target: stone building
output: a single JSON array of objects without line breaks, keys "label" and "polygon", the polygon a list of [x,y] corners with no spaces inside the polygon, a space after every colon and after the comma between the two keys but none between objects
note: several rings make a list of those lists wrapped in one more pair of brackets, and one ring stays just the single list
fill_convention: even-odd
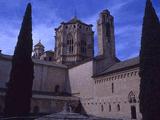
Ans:
[{"label": "stone building", "polygon": [[54,51],[51,50],[45,51],[45,47],[44,46],[41,42],[41,39],[34,47],[33,52],[33,56],[31,56],[35,59],[38,59],[46,61],[55,61],[55,56]]},{"label": "stone building", "polygon": [[56,35],[55,36],[55,58],[58,63],[60,63],[68,65],[72,65],[82,61],[88,58],[92,58],[94,56],[94,52],[93,49],[94,43],[93,39],[94,37],[94,33],[92,30],[92,25],[89,25],[84,23],[77,19],[77,17],[74,17],[74,18],[67,22],[62,22],[60,26],[57,28],[55,30]]},{"label": "stone building", "polygon": [[40,40],[34,47],[33,52],[33,58],[37,59],[41,59],[40,58],[44,53],[45,49],[43,48],[45,48],[42,44]]},{"label": "stone building", "polygon": [[[56,34],[55,39],[55,50],[53,56],[51,55],[56,61],[45,61],[45,59],[40,59],[44,54],[44,46],[40,42],[35,46],[34,51],[34,59],[33,57],[34,65],[35,77],[33,87],[32,107],[31,112],[35,112],[34,111],[51,113],[60,111],[62,109],[64,102],[68,102],[72,107],[75,111],[79,103],[80,103],[85,113],[96,116],[100,117],[119,118],[134,119],[141,120],[141,115],[139,111],[139,98],[138,100],[140,79],[139,74],[139,56],[125,61],[121,61],[116,57],[115,48],[114,23],[114,19],[108,10],[105,10],[100,13],[99,18],[97,22],[98,40],[99,52],[98,56],[93,57],[94,51],[94,44],[92,26],[82,22],[75,17],[68,22],[62,22],[60,26],[55,29]],[[12,57],[4,54],[0,53],[0,108],[2,109],[4,106],[4,97],[6,88],[5,84],[9,79],[9,75],[11,67],[11,61]]]},{"label": "stone building", "polygon": [[51,61],[55,61],[55,56],[54,58],[55,54],[54,51],[50,50],[46,51],[42,54],[44,55],[41,55],[40,60]]}]

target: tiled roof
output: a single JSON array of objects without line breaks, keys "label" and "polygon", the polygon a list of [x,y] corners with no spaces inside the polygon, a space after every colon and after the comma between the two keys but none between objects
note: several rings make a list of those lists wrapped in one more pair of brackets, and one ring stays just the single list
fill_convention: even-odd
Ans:
[{"label": "tiled roof", "polygon": [[80,20],[75,17],[74,18],[67,22],[68,23],[77,23],[78,22],[82,23]]},{"label": "tiled roof", "polygon": [[36,64],[41,64],[50,66],[64,68],[68,68],[66,65],[60,64],[53,61],[46,61],[37,59],[33,59],[33,62]]},{"label": "tiled roof", "polygon": [[83,61],[73,64],[69,66],[69,69],[72,68],[79,66],[88,62],[92,61],[94,59],[92,58],[86,58],[88,59],[84,59]]},{"label": "tiled roof", "polygon": [[40,41],[34,46],[40,46],[44,47]]},{"label": "tiled roof", "polygon": [[120,62],[116,63],[104,71],[95,75],[94,76],[94,77],[107,74],[108,73],[114,72],[119,70],[126,69],[130,67],[137,66],[139,65],[139,57],[135,57],[135,58],[130,59]]},{"label": "tiled roof", "polygon": [[[61,64],[51,61],[53,62],[47,61],[36,59],[32,59],[35,65],[36,64],[40,64],[50,66],[64,68],[69,68],[65,65]],[[12,60],[12,56],[10,55],[8,55],[0,54],[0,58],[3,59],[12,61],[10,60]]]},{"label": "tiled roof", "polygon": [[73,24],[78,23],[89,26],[92,24],[87,24],[83,22],[76,17],[73,18],[67,22],[64,23],[67,24]]}]

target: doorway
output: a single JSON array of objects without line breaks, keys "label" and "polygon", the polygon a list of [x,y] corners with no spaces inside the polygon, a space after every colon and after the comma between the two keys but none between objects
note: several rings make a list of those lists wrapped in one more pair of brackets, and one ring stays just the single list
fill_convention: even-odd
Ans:
[{"label": "doorway", "polygon": [[135,106],[131,106],[131,119],[137,119],[136,111],[136,107]]}]

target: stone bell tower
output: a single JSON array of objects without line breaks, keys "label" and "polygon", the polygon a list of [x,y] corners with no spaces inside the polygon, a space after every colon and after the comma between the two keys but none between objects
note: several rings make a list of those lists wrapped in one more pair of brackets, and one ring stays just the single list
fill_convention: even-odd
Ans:
[{"label": "stone bell tower", "polygon": [[39,41],[34,47],[33,54],[33,58],[38,59],[40,59],[41,55],[45,54],[44,53],[44,47],[41,42],[41,40],[39,40]]},{"label": "stone bell tower", "polygon": [[105,10],[101,12],[99,18],[97,22],[98,40],[99,54],[99,55],[103,55],[103,56],[108,58],[109,59],[114,59],[115,57],[115,43],[114,28],[114,19],[112,15],[109,14],[111,13],[107,10]]},{"label": "stone bell tower", "polygon": [[116,57],[115,52],[115,44],[114,27],[114,19],[113,17],[108,10],[103,10],[100,14],[97,23],[98,40],[98,46],[99,48],[98,55],[99,56],[95,57],[94,62],[94,73],[96,74],[103,71],[107,68],[114,64],[115,63],[119,61]]}]

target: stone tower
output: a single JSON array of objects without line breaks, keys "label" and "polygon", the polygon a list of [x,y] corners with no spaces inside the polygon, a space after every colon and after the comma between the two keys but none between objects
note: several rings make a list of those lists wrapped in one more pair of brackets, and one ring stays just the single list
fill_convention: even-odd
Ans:
[{"label": "stone tower", "polygon": [[109,59],[114,59],[115,57],[115,43],[114,28],[114,19],[112,15],[109,14],[111,13],[107,10],[105,10],[101,12],[99,18],[97,22],[98,40],[99,54],[100,55],[102,55],[108,58]]},{"label": "stone tower", "polygon": [[55,38],[55,58],[58,63],[60,63],[68,65],[72,65],[82,61],[88,58],[92,58],[94,54],[94,40],[93,42],[94,37],[94,33],[92,30],[92,25],[89,25],[82,22],[75,17],[74,18],[70,20],[71,21],[64,23],[63,21],[61,24],[58,28],[55,29],[56,33]]},{"label": "stone tower", "polygon": [[44,53],[44,47],[41,42],[40,40],[34,47],[33,53],[34,51],[33,56],[33,58],[38,59],[40,59],[41,55],[45,54]]},{"label": "stone tower", "polygon": [[99,56],[95,57],[94,62],[94,73],[96,74],[103,71],[107,68],[114,64],[115,63],[119,61],[116,57],[115,52],[115,44],[114,27],[114,19],[113,17],[108,10],[103,10],[100,14],[97,23],[98,40],[98,46],[99,48],[98,55]]}]

